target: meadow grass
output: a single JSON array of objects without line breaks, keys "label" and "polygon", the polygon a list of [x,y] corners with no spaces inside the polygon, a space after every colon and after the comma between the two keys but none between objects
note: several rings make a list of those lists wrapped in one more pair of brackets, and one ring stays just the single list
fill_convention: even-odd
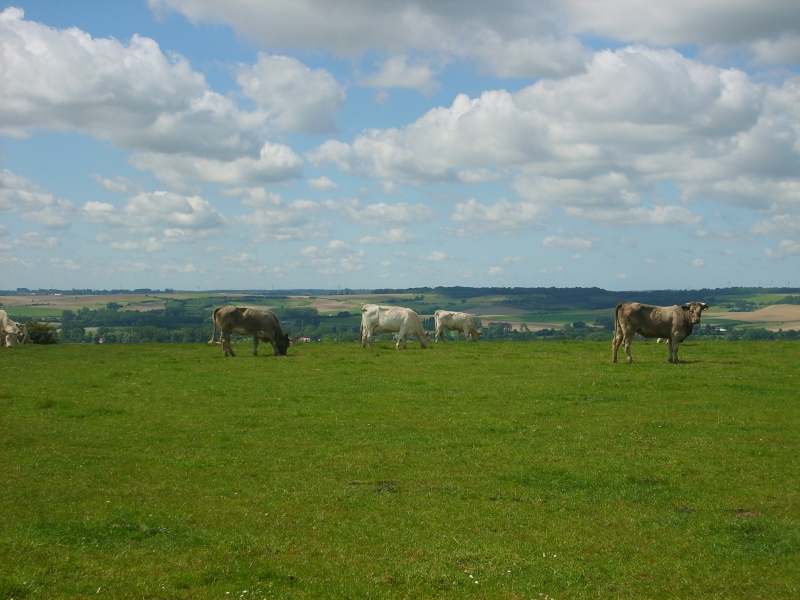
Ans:
[{"label": "meadow grass", "polygon": [[536,598],[788,598],[800,595],[800,406],[797,398],[799,345],[785,342],[689,342],[681,346],[682,364],[670,365],[663,345],[634,342],[634,365],[610,363],[610,342],[442,343],[396,351],[388,341],[366,350],[353,343],[292,345],[287,357],[251,356],[244,340],[237,358],[224,358],[218,346],[183,344],[25,346],[0,352],[0,598]]}]

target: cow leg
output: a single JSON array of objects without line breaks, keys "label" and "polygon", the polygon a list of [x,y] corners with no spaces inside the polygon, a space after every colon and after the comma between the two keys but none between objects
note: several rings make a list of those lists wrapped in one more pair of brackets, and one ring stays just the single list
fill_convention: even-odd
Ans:
[{"label": "cow leg", "polygon": [[678,363],[678,342],[671,337],[670,337],[668,341],[669,355],[669,363]]},{"label": "cow leg", "polygon": [[236,357],[236,355],[232,347],[230,339],[230,333],[223,333],[221,337],[222,339],[222,347],[224,356]]},{"label": "cow leg", "polygon": [[258,353],[259,335],[257,331],[256,333],[253,337],[253,355],[258,357]]},{"label": "cow leg", "polygon": [[615,332],[615,334],[612,343],[612,362],[617,364],[617,359],[618,349],[620,344],[622,340],[622,336],[620,332]]},{"label": "cow leg", "polygon": [[272,336],[267,336],[266,338],[262,338],[262,341],[268,341],[271,343],[274,353],[275,356],[279,355],[279,351],[275,335],[270,335]]},{"label": "cow leg", "polygon": [[632,340],[633,336],[629,336],[631,337],[626,337],[624,341],[624,345],[627,363],[630,364],[633,362],[630,350]]}]

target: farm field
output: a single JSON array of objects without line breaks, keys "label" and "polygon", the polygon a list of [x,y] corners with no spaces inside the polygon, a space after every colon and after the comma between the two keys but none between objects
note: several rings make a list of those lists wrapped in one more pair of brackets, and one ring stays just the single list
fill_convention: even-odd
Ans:
[{"label": "farm field", "polygon": [[[164,309],[168,301],[203,302],[213,306],[231,303],[250,305],[255,304],[272,308],[307,307],[317,310],[319,314],[329,316],[345,312],[359,314],[364,303],[390,303],[413,307],[420,315],[430,317],[437,308],[465,311],[479,318],[484,325],[496,322],[509,322],[515,330],[524,324],[531,330],[558,329],[577,321],[592,323],[596,318],[613,315],[613,304],[601,309],[587,309],[564,305],[563,309],[541,311],[534,308],[522,308],[504,302],[504,298],[493,296],[477,296],[466,302],[438,293],[337,294],[312,296],[298,295],[278,296],[238,292],[121,293],[117,294],[71,295],[66,292],[62,294],[0,296],[0,306],[20,319],[42,319],[57,320],[64,310],[76,311],[85,308],[92,310],[104,309],[109,303],[116,303],[125,310],[151,311]],[[793,329],[800,330],[800,305],[774,304],[786,295],[764,293],[744,295],[731,293],[718,298],[723,303],[745,301],[756,307],[752,310],[732,312],[712,303],[711,308],[704,316],[703,323],[721,326],[738,325],[764,327],[773,331]],[[480,288],[474,288],[476,294],[482,293]]]},{"label": "farm field", "polygon": [[224,358],[218,345],[170,344],[25,346],[0,352],[3,385],[0,389],[0,598],[579,598],[795,598],[800,594],[800,404],[797,400],[799,344],[788,342],[691,341],[681,345],[682,364],[668,365],[664,346],[640,341],[633,344],[634,365],[610,363],[611,344],[594,342],[444,343],[398,351],[387,341],[365,350],[353,342],[292,345],[287,357],[251,356],[242,340],[238,358]]}]

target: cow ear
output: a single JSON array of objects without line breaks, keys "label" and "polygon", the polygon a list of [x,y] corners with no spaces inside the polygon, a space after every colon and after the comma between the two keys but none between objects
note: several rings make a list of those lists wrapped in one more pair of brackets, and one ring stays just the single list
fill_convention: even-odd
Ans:
[{"label": "cow ear", "polygon": [[686,304],[682,305],[682,307],[683,310],[688,310],[690,309],[690,305],[689,304]]}]

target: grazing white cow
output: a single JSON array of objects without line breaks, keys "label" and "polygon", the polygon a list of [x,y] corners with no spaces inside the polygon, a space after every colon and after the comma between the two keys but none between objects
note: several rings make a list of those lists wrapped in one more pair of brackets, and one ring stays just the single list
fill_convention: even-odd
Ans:
[{"label": "grazing white cow", "polygon": [[434,315],[435,321],[435,341],[443,340],[442,332],[445,328],[459,332],[463,332],[466,338],[476,342],[481,334],[476,328],[472,316],[466,313],[441,310],[437,310]]},{"label": "grazing white cow", "polygon": [[5,310],[0,309],[0,340],[5,347],[14,347],[17,343],[19,332],[18,324],[9,318]]},{"label": "grazing white cow", "polygon": [[210,343],[214,343],[217,328],[220,332],[224,356],[236,356],[231,345],[230,337],[232,332],[242,335],[253,335],[253,355],[258,356],[257,352],[259,341],[271,342],[275,355],[286,355],[290,342],[289,336],[283,332],[277,317],[272,311],[262,308],[253,308],[229,306],[215,308],[212,319],[214,326]]},{"label": "grazing white cow", "polygon": [[620,344],[624,345],[628,364],[632,363],[630,344],[636,332],[647,338],[663,338],[667,340],[669,348],[669,362],[678,364],[678,346],[691,334],[694,325],[700,322],[702,312],[710,307],[705,303],[694,301],[681,306],[662,307],[630,302],[622,302],[617,305],[615,312],[615,333],[612,345],[612,362],[617,362],[617,355]]},{"label": "grazing white cow", "polygon": [[419,316],[416,312],[408,308],[367,304],[362,307],[361,339],[362,349],[369,340],[370,346],[374,346],[373,338],[376,332],[397,333],[396,349],[406,348],[406,339],[416,336],[422,348],[427,348],[429,336],[423,329]]}]

